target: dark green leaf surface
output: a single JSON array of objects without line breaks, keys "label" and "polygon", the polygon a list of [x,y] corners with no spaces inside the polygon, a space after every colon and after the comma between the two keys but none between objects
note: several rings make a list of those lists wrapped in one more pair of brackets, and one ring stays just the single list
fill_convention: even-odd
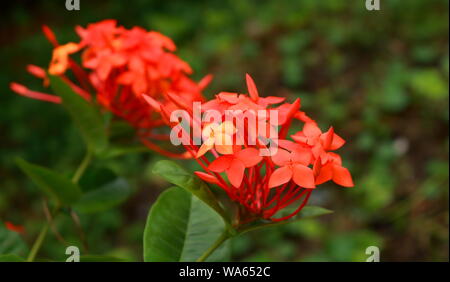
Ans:
[{"label": "dark green leaf surface", "polygon": [[[220,216],[208,206],[190,193],[178,187],[173,187],[162,193],[150,210],[144,234],[144,261],[150,262],[165,261],[194,261],[200,257],[220,236],[224,232],[225,225]],[[226,242],[208,258],[208,261],[224,261],[228,260],[229,252],[229,246]]]},{"label": "dark green leaf surface", "polygon": [[82,213],[92,213],[104,211],[114,207],[120,204],[126,200],[130,193],[130,188],[126,180],[122,178],[116,178],[115,180],[104,185],[98,188],[83,194],[79,201],[73,207],[78,211]]},{"label": "dark green leaf surface", "polygon": [[131,154],[146,153],[151,152],[150,149],[144,146],[140,145],[134,145],[132,146],[112,146],[107,149],[100,157],[105,159],[118,157],[121,156]]},{"label": "dark green leaf surface", "polygon": [[3,224],[0,224],[0,261],[10,261],[17,258],[14,257],[21,255],[25,255],[28,249],[26,245],[22,239],[20,235],[15,232],[9,230],[4,227]]},{"label": "dark green leaf surface", "polygon": [[108,140],[103,118],[99,111],[91,104],[72,90],[70,86],[65,83],[62,79],[56,76],[50,76],[51,86],[55,93],[62,98],[63,104],[69,113],[72,119],[80,131],[82,136],[90,150],[97,153],[102,151],[107,147]]},{"label": "dark green leaf surface", "polygon": [[78,185],[75,184],[68,179],[61,175],[47,168],[26,162],[25,160],[19,158],[16,162],[21,169],[43,192],[49,197],[55,201],[63,205],[71,205],[79,199],[81,195],[81,190]]},{"label": "dark green leaf surface", "polygon": [[118,178],[117,174],[112,170],[106,167],[92,165],[88,170],[87,169],[80,179],[78,183],[84,194],[85,193],[97,189],[105,185],[114,181]]},{"label": "dark green leaf surface", "polygon": [[0,255],[0,262],[23,262],[26,260],[19,256],[12,254],[6,254],[4,255]]},{"label": "dark green leaf surface", "polygon": [[228,222],[228,216],[219,204],[212,193],[203,181],[191,174],[185,170],[175,162],[166,160],[163,160],[156,163],[153,169],[153,173],[161,176],[171,183],[175,185],[185,189],[193,194],[220,214],[225,221]]}]

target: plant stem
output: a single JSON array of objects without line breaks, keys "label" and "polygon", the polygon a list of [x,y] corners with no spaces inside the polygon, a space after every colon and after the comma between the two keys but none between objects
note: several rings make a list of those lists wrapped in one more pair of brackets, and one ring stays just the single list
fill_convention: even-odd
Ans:
[{"label": "plant stem", "polygon": [[61,242],[66,245],[68,245],[68,244],[57,230],[54,224],[53,216],[52,215],[49,209],[47,202],[44,199],[43,203],[43,207],[45,215],[49,224],[50,228],[54,234],[57,239]]},{"label": "plant stem", "polygon": [[79,166],[76,171],[72,179],[72,182],[77,183],[90,163],[92,159],[92,154],[90,150],[88,150],[84,158]]},{"label": "plant stem", "polygon": [[231,237],[229,232],[227,231],[229,230],[225,230],[221,235],[210,248],[207,249],[197,260],[197,262],[203,262],[223,243],[228,239]]},{"label": "plant stem", "polygon": [[[90,149],[89,148],[84,158],[79,166],[76,171],[72,179],[73,184],[74,183],[78,183],[78,182],[89,165],[92,159],[92,153]],[[87,243],[82,226],[81,225],[78,215],[73,210],[70,212],[72,220],[75,224],[79,234],[80,234],[80,238],[86,251],[87,251],[88,247]]]},{"label": "plant stem", "polygon": [[[40,232],[31,249],[27,259],[28,262],[33,262],[42,245],[43,241],[44,241],[50,227],[51,224],[48,220],[45,225],[42,228]],[[77,169],[72,179],[72,183],[77,183],[90,163],[92,159],[92,154],[90,150],[89,149],[81,163]],[[55,218],[59,212],[59,207],[57,207],[53,215],[53,218]]]},{"label": "plant stem", "polygon": [[40,232],[38,237],[34,243],[27,259],[27,262],[33,262],[48,232],[49,226],[50,228],[50,224],[51,223],[47,222],[46,223],[42,228]]},{"label": "plant stem", "polygon": [[75,224],[79,234],[81,240],[85,251],[88,252],[89,249],[85,234],[79,217],[77,213],[73,210],[71,210],[70,213],[72,220]]}]

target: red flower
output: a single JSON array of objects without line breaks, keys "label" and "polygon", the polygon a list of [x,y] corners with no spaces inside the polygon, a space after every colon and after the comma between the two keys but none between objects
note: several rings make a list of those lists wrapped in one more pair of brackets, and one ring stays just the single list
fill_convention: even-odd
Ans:
[{"label": "red flower", "polygon": [[69,55],[78,51],[79,49],[79,45],[75,43],[71,42],[57,47],[53,50],[52,60],[50,63],[49,69],[49,73],[53,75],[60,75],[64,73],[69,66]]},{"label": "red flower", "polygon": [[[233,201],[239,203],[239,223],[243,224],[259,218],[269,219],[274,221],[285,220],[297,214],[306,205],[315,186],[330,180],[345,187],[353,186],[350,174],[342,165],[340,157],[331,151],[339,148],[346,142],[331,129],[323,133],[314,121],[300,110],[300,99],[291,104],[287,103],[272,107],[277,104],[282,103],[284,99],[273,97],[261,98],[251,77],[247,75],[248,95],[221,91],[214,99],[202,104],[202,112],[207,113],[213,109],[223,119],[215,124],[198,121],[191,117],[191,126],[201,124],[203,128],[203,144],[196,146],[191,143],[183,145],[193,155],[204,170],[195,173],[198,177],[207,182],[221,187]],[[305,123],[303,130],[291,136],[293,140],[286,140],[287,134],[293,122],[299,120]],[[148,102],[156,108],[160,108],[165,120],[168,121],[170,111],[163,105],[149,98]],[[263,140],[268,140],[278,145],[276,154],[269,156],[261,156],[261,150],[276,151],[268,146]],[[300,201],[297,207],[289,216],[277,217],[278,212]],[[262,115],[256,111],[268,112],[273,109],[277,110],[278,123],[271,121],[268,114]],[[217,147],[216,138],[228,141],[226,148]],[[261,130],[261,126],[272,131],[277,130],[275,125],[280,125],[277,136],[267,134],[268,130]],[[247,122],[242,123],[245,117],[254,117],[258,125]],[[256,135],[258,142],[250,143],[251,135]],[[230,110],[238,110],[232,113],[233,121],[227,119]],[[178,124],[167,123],[174,127]]]},{"label": "red flower", "polygon": [[225,155],[221,156],[213,161],[207,168],[212,171],[217,173],[226,172],[226,173],[231,184],[235,187],[240,187],[244,176],[245,169],[253,167],[259,163],[263,159],[260,155],[258,150],[254,148],[249,148],[240,150],[231,155]]},{"label": "red flower", "polygon": [[23,233],[25,231],[24,227],[20,225],[16,225],[8,221],[5,222],[5,226],[8,230],[18,233]]},{"label": "red flower", "polygon": [[328,155],[328,161],[323,166],[319,157],[314,165],[314,170],[316,173],[316,184],[318,185],[328,181],[333,180],[337,184],[346,187],[353,187],[354,185],[351,175],[347,168],[343,167],[341,157],[338,155],[330,152]]},{"label": "red flower", "polygon": [[279,186],[288,182],[292,179],[298,186],[306,188],[315,188],[314,175],[312,169],[307,166],[310,164],[311,158],[311,151],[304,149],[299,149],[294,151],[290,153],[282,149],[278,149],[278,151],[272,158],[273,162],[280,167],[275,170],[271,175],[269,182],[269,188]]},{"label": "red flower", "polygon": [[202,134],[205,141],[198,151],[196,155],[197,158],[203,155],[208,151],[214,148],[221,154],[232,154],[233,152],[232,144],[233,136],[236,131],[235,126],[230,122],[226,121],[220,124],[209,124],[205,125],[202,131]]},{"label": "red flower", "polygon": [[[161,119],[160,112],[146,102],[141,94],[146,94],[170,110],[180,108],[179,104],[190,105],[195,101],[204,101],[201,92],[211,80],[209,76],[197,84],[188,77],[192,71],[189,65],[174,54],[176,47],[171,39],[155,31],[147,31],[143,28],[135,27],[128,29],[117,25],[116,20],[105,20],[97,23],[90,24],[85,28],[77,26],[76,31],[81,39],[79,43],[71,42],[60,46],[52,31],[47,27],[43,28],[45,35],[54,46],[53,55],[49,68],[49,73],[53,75],[59,75],[82,97],[99,105],[135,127],[138,135],[144,144],[154,150],[171,157],[183,157],[187,155],[178,155],[165,151],[155,144],[152,140],[168,140],[168,135],[155,134],[154,130],[166,125]],[[60,97],[30,90],[24,86],[16,83],[11,83],[11,89],[21,95],[36,99],[57,103],[61,102]],[[29,67],[29,71],[34,75],[44,80],[44,87],[49,83],[44,70],[37,67]],[[82,52],[81,67],[69,55],[78,52]],[[64,75],[68,69],[72,70],[77,81],[73,82]],[[95,100],[91,96],[92,90],[95,94]]]},{"label": "red flower", "polygon": [[322,132],[315,122],[307,122],[304,126],[303,131],[300,131],[290,137],[297,142],[311,147],[312,152],[315,158],[321,158],[323,163],[329,160],[326,151],[333,151],[338,149],[344,145],[345,141],[341,137],[334,133],[334,129],[331,127],[326,133],[322,133]]}]

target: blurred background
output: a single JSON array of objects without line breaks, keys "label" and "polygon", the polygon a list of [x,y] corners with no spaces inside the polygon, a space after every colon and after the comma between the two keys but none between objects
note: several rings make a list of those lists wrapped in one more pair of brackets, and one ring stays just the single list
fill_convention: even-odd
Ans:
[{"label": "blurred background", "polygon": [[[60,42],[76,41],[75,26],[112,18],[128,28],[136,25],[161,32],[174,40],[178,47],[177,54],[193,66],[195,80],[211,72],[216,77],[204,93],[210,97],[220,91],[245,92],[245,72],[253,76],[261,94],[286,96],[291,102],[296,97],[302,98],[302,108],[325,129],[331,125],[348,143],[340,151],[355,180],[356,188],[344,189],[332,184],[324,185],[314,192],[311,203],[336,211],[331,215],[252,233],[233,239],[232,261],[365,261],[367,246],[380,247],[382,261],[448,261],[449,108],[448,87],[449,79],[448,0],[381,0],[381,11],[366,11],[364,1],[307,0],[287,1],[245,1],[241,0],[195,1],[168,1],[148,0],[122,1],[81,1],[81,11],[66,11],[64,1],[23,0],[2,2],[0,34],[0,102],[0,221],[8,221],[25,226],[24,239],[30,246],[45,220],[40,193],[15,165],[14,158],[19,157],[70,174],[83,157],[84,149],[81,139],[64,110],[60,106],[16,96],[9,89],[8,84],[14,80],[37,90],[43,90],[42,83],[25,72],[26,63],[47,66],[51,56],[51,46],[40,31],[41,24],[48,24],[55,32]],[[154,162],[162,157],[148,153],[139,155],[129,155],[111,160],[107,165],[126,176],[133,192],[127,201],[117,209],[80,218],[93,253],[122,256],[132,260],[142,260],[142,235],[148,210],[160,192],[170,185],[150,173]],[[47,238],[39,257],[52,259],[65,258],[63,246],[51,233]],[[57,228],[65,239],[76,244],[78,237],[68,216],[57,220]]]}]

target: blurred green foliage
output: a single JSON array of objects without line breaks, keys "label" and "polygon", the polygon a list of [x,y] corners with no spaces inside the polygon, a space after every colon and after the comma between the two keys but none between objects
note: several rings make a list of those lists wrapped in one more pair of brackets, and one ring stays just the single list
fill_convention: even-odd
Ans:
[{"label": "blurred green foliage", "polygon": [[[81,139],[64,110],[59,106],[16,96],[7,87],[12,80],[38,90],[43,89],[38,80],[31,77],[24,70],[26,63],[47,66],[51,55],[51,47],[40,31],[40,25],[46,24],[53,28],[61,42],[77,39],[73,27],[112,17],[127,27],[136,25],[159,31],[171,37],[178,45],[178,54],[193,66],[196,80],[211,72],[215,78],[205,94],[211,96],[219,91],[245,91],[244,74],[249,73],[253,76],[261,94],[302,98],[302,108],[325,128],[331,125],[348,141],[342,152],[345,164],[353,173],[356,187],[351,189],[338,188],[331,184],[314,192],[311,203],[335,210],[334,214],[315,220],[308,219],[295,223],[247,234],[232,241],[234,261],[365,261],[365,248],[372,245],[380,247],[382,261],[448,261],[448,124],[449,120],[448,99],[449,65],[448,24],[448,0],[382,0],[380,11],[366,11],[363,1],[308,0],[288,1],[245,1],[239,0],[217,1],[160,1],[156,0],[114,1],[81,1],[81,11],[66,11],[61,1],[9,1],[2,4],[2,25],[0,29],[1,95],[0,130],[2,134],[0,150],[0,220],[23,224],[26,230],[23,239],[30,244],[45,220],[40,195],[36,188],[18,169],[13,161],[16,156],[71,174],[83,157],[84,149]],[[91,253],[142,260],[142,235],[148,210],[158,194],[169,185],[150,172],[154,162],[162,157],[148,154],[130,155],[93,164],[104,166],[125,176],[130,181],[132,197],[119,208],[91,216],[80,215]],[[63,215],[56,223],[59,232],[69,244],[82,245],[69,215]],[[41,256],[56,259],[64,259],[64,245],[51,234],[45,242]]]}]

